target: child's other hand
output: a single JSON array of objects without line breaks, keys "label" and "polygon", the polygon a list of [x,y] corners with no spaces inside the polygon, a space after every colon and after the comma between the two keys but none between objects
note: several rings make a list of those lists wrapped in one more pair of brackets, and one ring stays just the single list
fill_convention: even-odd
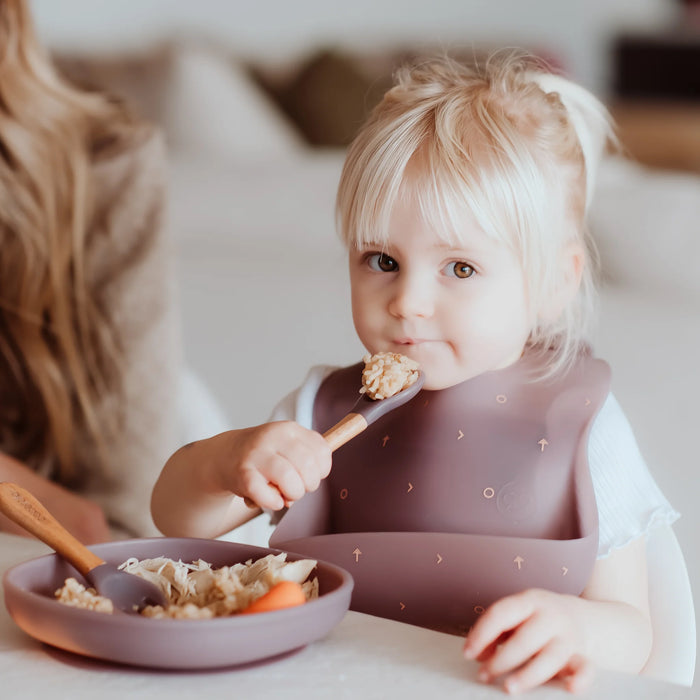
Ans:
[{"label": "child's other hand", "polygon": [[330,447],[319,433],[308,429],[293,421],[278,421],[246,429],[231,431],[225,434],[228,441],[227,458],[221,466],[218,480],[223,488],[251,501],[263,508],[279,510],[318,488],[321,480],[329,474],[332,460]]},{"label": "child's other hand", "polygon": [[562,679],[568,691],[579,692],[587,687],[593,679],[593,666],[586,658],[580,626],[579,611],[582,601],[577,597],[536,589],[532,589],[502,599],[493,604],[478,620],[467,636],[464,647],[465,658],[481,661],[478,676],[481,681],[489,682],[504,676],[504,687],[509,694],[524,691],[540,685],[556,677]]}]

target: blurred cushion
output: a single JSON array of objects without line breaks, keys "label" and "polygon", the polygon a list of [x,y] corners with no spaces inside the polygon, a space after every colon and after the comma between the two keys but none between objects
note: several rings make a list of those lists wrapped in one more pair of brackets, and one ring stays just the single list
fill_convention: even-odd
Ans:
[{"label": "blurred cushion", "polygon": [[302,147],[302,140],[295,130],[252,79],[243,67],[215,48],[192,44],[183,44],[174,52],[172,69],[168,87],[164,124],[170,144],[176,149],[220,156],[272,157],[296,153]]},{"label": "blurred cushion", "polygon": [[137,115],[162,126],[171,149],[225,157],[274,157],[298,152],[304,141],[295,128],[250,76],[246,68],[227,52],[210,45],[191,42],[167,42],[151,49],[114,54],[59,54],[53,57],[59,71],[75,84],[82,88],[104,91],[126,101]]},{"label": "blurred cushion", "polygon": [[309,144],[320,146],[346,145],[350,142],[374,105],[379,101],[391,82],[391,72],[374,66],[371,71],[364,71],[361,61],[337,51],[323,50],[315,53],[302,64],[293,78],[281,86],[267,85],[281,108],[299,128]]}]

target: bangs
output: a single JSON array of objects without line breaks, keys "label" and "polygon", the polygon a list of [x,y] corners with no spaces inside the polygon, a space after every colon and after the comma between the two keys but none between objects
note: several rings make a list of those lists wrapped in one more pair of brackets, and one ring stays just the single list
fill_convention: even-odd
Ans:
[{"label": "bangs", "polygon": [[483,160],[477,165],[474,159],[461,161],[459,168],[455,167],[455,160],[429,142],[420,156],[425,166],[416,167],[406,181],[406,186],[410,188],[424,220],[441,240],[452,246],[459,247],[463,242],[464,220],[467,215],[473,218],[487,237],[522,252],[519,239],[518,207],[510,189],[503,185],[509,181],[505,175],[485,166]]},{"label": "bangs", "polygon": [[[393,208],[399,198],[409,196],[415,199],[425,221],[440,239],[451,245],[460,244],[465,212],[469,212],[487,236],[515,250],[524,262],[531,263],[539,257],[528,250],[538,238],[548,239],[561,222],[565,194],[555,174],[558,165],[545,152],[533,153],[532,144],[523,139],[511,122],[494,112],[486,119],[464,104],[434,111],[409,129],[407,124],[393,124],[391,130],[381,130],[370,138],[360,138],[351,146],[342,174],[336,203],[338,229],[347,246],[359,248],[386,242]],[[458,112],[460,124],[454,124]]]},{"label": "bangs", "polygon": [[465,104],[460,100],[447,105],[436,113],[434,138],[426,142],[424,149],[425,171],[430,174],[425,205],[430,220],[445,226],[450,236],[459,242],[460,214],[467,208],[487,236],[515,250],[524,262],[534,232],[550,229],[552,224],[552,184],[557,180],[547,174],[556,172],[551,156],[536,149],[530,139],[524,138],[521,130],[496,102],[486,99],[482,91]]},{"label": "bangs", "polygon": [[408,123],[387,125],[375,133],[368,130],[359,136],[349,148],[341,175],[336,201],[336,224],[342,239],[348,247],[363,248],[370,244],[381,244],[387,241],[392,210],[400,195],[408,163],[420,146],[422,140],[420,130],[410,129]]}]

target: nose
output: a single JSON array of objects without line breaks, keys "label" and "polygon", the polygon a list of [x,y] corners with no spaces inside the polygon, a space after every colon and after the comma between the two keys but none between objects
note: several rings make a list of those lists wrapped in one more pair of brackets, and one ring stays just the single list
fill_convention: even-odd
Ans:
[{"label": "nose", "polygon": [[429,317],[434,311],[434,300],[430,282],[421,275],[402,272],[398,275],[393,286],[392,295],[389,302],[389,313],[396,318]]}]

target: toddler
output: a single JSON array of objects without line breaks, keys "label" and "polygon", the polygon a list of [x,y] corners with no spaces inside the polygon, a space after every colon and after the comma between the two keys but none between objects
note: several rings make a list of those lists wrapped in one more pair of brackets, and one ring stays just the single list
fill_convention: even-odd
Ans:
[{"label": "toddler", "polygon": [[349,148],[337,195],[338,227],[348,250],[354,326],[368,352],[398,352],[418,362],[426,378],[421,392],[333,454],[320,434],[351,410],[361,383],[362,366],[312,368],[303,386],[280,403],[268,424],[229,432],[184,447],[169,459],[153,492],[152,511],[157,525],[168,535],[213,537],[227,532],[263,510],[283,512],[270,544],[344,565],[356,578],[352,608],[466,635],[464,656],[480,661],[479,677],[487,682],[501,677],[508,691],[526,690],[559,676],[572,691],[585,687],[596,664],[637,673],[643,667],[652,643],[647,596],[644,534],[653,522],[671,522],[677,515],[659,492],[639,454],[631,429],[610,390],[608,365],[592,356],[587,339],[594,308],[594,258],[585,223],[598,163],[612,133],[605,108],[585,90],[520,56],[494,56],[483,68],[462,66],[444,58],[405,68]]}]

